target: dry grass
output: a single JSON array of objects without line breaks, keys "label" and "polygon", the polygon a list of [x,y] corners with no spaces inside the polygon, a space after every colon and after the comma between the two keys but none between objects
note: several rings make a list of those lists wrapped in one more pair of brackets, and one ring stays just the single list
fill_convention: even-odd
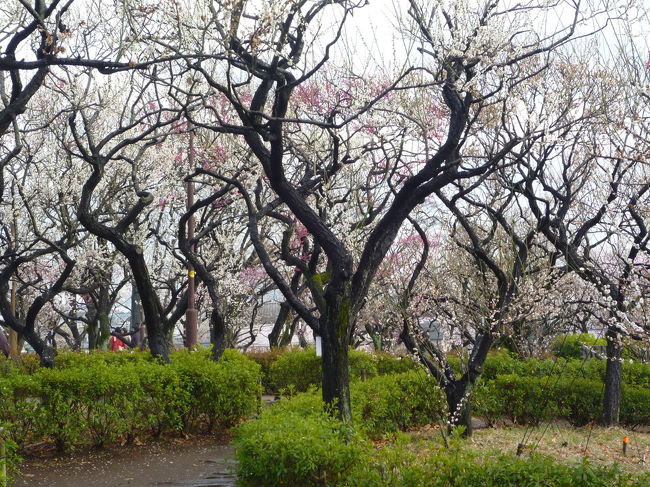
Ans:
[{"label": "dry grass", "polygon": [[[523,441],[526,433],[524,455],[534,451],[554,457],[559,461],[567,463],[575,463],[586,457],[591,463],[609,465],[618,463],[622,470],[631,473],[642,473],[650,471],[650,433],[634,431],[622,428],[585,427],[577,428],[556,423],[531,429],[518,426],[480,429],[474,431],[473,437],[463,444],[465,448],[483,452],[498,452],[515,455],[519,444]],[[428,440],[443,447],[439,427],[428,426],[409,433],[416,440]],[[623,455],[623,437],[629,437],[627,455]]]}]

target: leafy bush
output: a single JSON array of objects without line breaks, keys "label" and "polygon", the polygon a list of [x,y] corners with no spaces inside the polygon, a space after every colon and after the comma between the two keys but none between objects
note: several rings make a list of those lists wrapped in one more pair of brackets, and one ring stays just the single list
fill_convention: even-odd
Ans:
[{"label": "leafy bush", "polygon": [[385,433],[402,430],[413,426],[427,424],[442,420],[445,414],[446,406],[444,395],[437,385],[435,380],[421,371],[412,371],[404,373],[377,377],[365,382],[356,383],[351,386],[352,405],[355,424],[359,424],[367,434],[373,437],[380,436]]},{"label": "leafy bush", "polygon": [[125,437],[134,425],[127,418],[133,418],[137,416],[137,412],[145,402],[145,395],[140,383],[137,370],[133,366],[127,367],[120,367],[118,374],[115,367],[110,367],[103,363],[99,363],[86,371],[83,383],[84,391],[80,399],[86,415],[86,422],[91,442],[95,446],[101,446],[105,443]]},{"label": "leafy bush", "polygon": [[247,352],[246,351],[245,356],[257,363],[261,367],[262,379],[262,386],[264,391],[269,394],[275,392],[274,388],[270,380],[270,371],[271,365],[281,357],[288,350],[285,348],[274,348],[267,351]]},{"label": "leafy bush", "polygon": [[381,376],[382,375],[396,374],[406,372],[413,370],[418,370],[421,368],[418,362],[407,356],[397,356],[382,352],[374,354],[377,361],[377,374]]},{"label": "leafy bush", "polygon": [[43,436],[53,438],[58,451],[63,451],[81,441],[87,429],[88,420],[85,408],[85,392],[94,380],[93,370],[89,368],[82,369],[61,369],[43,370],[38,373],[38,377],[41,383],[40,406],[45,412],[45,421],[40,432]]},{"label": "leafy bush", "polygon": [[[302,393],[312,386],[319,386],[322,379],[321,358],[317,357],[313,348],[291,349],[276,357],[269,367],[269,377],[268,382],[271,388],[266,390],[277,392],[286,389]],[[419,368],[417,364],[410,359],[392,356],[388,354],[380,354],[376,355],[359,350],[349,350],[349,362],[350,376],[352,380],[358,379],[365,380],[379,375],[398,373]]]},{"label": "leafy bush", "polygon": [[[144,396],[143,402],[130,419],[126,417],[130,433],[143,430],[157,437],[166,431],[180,430],[183,426],[183,421],[191,404],[192,398],[188,389],[183,383],[177,371],[172,368],[151,362],[139,364],[135,368],[139,382],[139,386]],[[131,438],[132,434],[128,434],[127,439]]]},{"label": "leafy bush", "polygon": [[514,374],[498,375],[494,380],[484,381],[481,386],[475,388],[473,398],[474,411],[477,415],[486,417],[491,421],[504,417],[509,419],[515,423],[524,424],[537,424],[541,421],[547,420],[554,415],[557,408],[554,395],[548,392],[550,386],[547,379],[532,377],[521,377]]},{"label": "leafy bush", "polygon": [[288,350],[270,365],[269,381],[274,391],[278,391],[290,388],[300,392],[304,392],[312,385],[320,384],[321,380],[321,362],[320,357],[317,357],[313,348],[306,348],[308,349]]},{"label": "leafy bush", "polygon": [[71,352],[64,352],[57,355],[55,361],[55,367],[62,369],[76,368],[94,366],[101,363],[112,366],[121,366],[127,364],[138,364],[146,362],[153,362],[154,358],[149,351],[126,351],[118,353],[111,351],[104,351],[94,350],[87,353]]},{"label": "leafy bush", "polygon": [[5,437],[13,441],[18,447],[22,447],[34,438],[41,438],[40,429],[45,422],[45,412],[40,403],[41,391],[41,383],[39,379],[30,375],[20,374],[15,374],[0,380],[0,416],[4,422],[5,432]]},{"label": "leafy bush", "polygon": [[588,333],[583,333],[581,334],[566,334],[558,335],[555,339],[552,346],[553,351],[556,356],[566,358],[571,358],[578,359],[582,357],[582,352],[583,346],[599,346],[606,345],[606,340],[602,338],[598,338]]},{"label": "leafy bush", "polygon": [[579,426],[583,426],[599,418],[602,407],[603,386],[602,382],[597,382],[586,379],[574,378],[576,377],[557,380],[546,388],[548,396],[551,396],[557,405],[557,411],[556,416],[561,417],[569,421],[572,425]]},{"label": "leafy bush", "polygon": [[17,358],[8,358],[1,354],[0,355],[0,376],[4,376],[15,373],[28,374],[36,372],[40,367],[40,360],[37,354],[22,354]]},{"label": "leafy bush", "polygon": [[621,421],[629,425],[634,426],[642,424],[646,425],[650,424],[650,389],[639,387],[624,386],[622,390],[621,412],[620,413]]},{"label": "leafy bush", "polygon": [[370,353],[359,350],[349,350],[349,365],[351,378],[365,380],[377,376],[378,372],[377,367],[377,359]]},{"label": "leafy bush", "polygon": [[[554,418],[566,420],[577,427],[598,420],[601,411],[603,390],[603,382],[569,376],[525,377],[510,374],[499,376],[493,380],[483,381],[475,389],[473,398],[474,410],[477,415],[485,417],[492,424],[504,417],[520,424],[534,424]],[[620,420],[624,425],[650,424],[650,390],[641,387],[623,386]]]},{"label": "leafy bush", "polygon": [[[7,434],[8,431],[7,424],[0,422],[0,485],[6,485],[7,482],[12,480],[21,459],[17,454],[18,447],[17,444],[10,439]],[[7,473],[3,479],[3,471]]]},{"label": "leafy bush", "polygon": [[[259,487],[284,487],[339,486],[348,475],[353,466],[363,462],[367,448],[362,438],[323,411],[323,404],[315,401],[311,404],[316,408],[305,414],[305,402],[294,402],[287,399],[281,407],[268,409],[257,419],[244,424],[238,427],[235,439],[238,462],[237,472],[239,485]],[[302,406],[295,411],[288,409],[287,404]]]},{"label": "leafy bush", "polygon": [[[312,347],[298,350],[288,350],[270,366],[269,381],[276,392],[285,389],[290,389],[300,392],[304,392],[311,386],[320,385],[322,377],[321,358],[316,356],[316,352]],[[377,362],[371,354],[357,350],[350,350],[349,356],[350,370],[350,378],[366,379],[377,375]]]},{"label": "leafy bush", "polygon": [[188,427],[195,426],[205,420],[208,431],[218,427],[230,427],[243,418],[257,411],[261,394],[260,385],[261,377],[259,365],[235,350],[226,350],[219,362],[212,362],[206,354],[178,352],[172,355],[172,368],[180,376],[182,385],[191,399],[184,416],[184,424]]}]

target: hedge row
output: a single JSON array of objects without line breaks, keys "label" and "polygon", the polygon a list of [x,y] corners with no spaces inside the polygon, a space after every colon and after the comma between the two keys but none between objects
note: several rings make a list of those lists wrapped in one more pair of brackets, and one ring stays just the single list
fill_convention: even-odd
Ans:
[{"label": "hedge row", "polygon": [[[506,351],[500,351],[489,355],[483,367],[482,379],[487,380],[494,379],[498,376],[512,374],[524,377],[540,377],[557,376],[567,379],[572,378],[603,382],[605,375],[606,361],[598,359],[565,359],[561,358],[549,359],[539,359],[531,358],[523,360]],[[625,362],[622,366],[622,379],[624,384],[631,386],[650,388],[650,364],[635,362]],[[460,360],[451,356],[450,361],[455,370],[460,370]]]},{"label": "hedge row", "polygon": [[[5,423],[7,437],[20,447],[30,443],[52,440],[59,450],[66,450],[80,444],[90,444],[98,446],[111,441],[130,441],[137,435],[159,435],[166,431],[208,429],[229,427],[260,409],[260,367],[236,351],[227,351],[219,363],[211,362],[205,353],[174,352],[171,365],[162,365],[137,354],[98,354],[99,359],[81,355],[69,360],[83,362],[84,367],[74,366],[46,370],[42,369],[30,374],[12,372],[0,378],[0,416]],[[113,363],[112,359],[104,360],[108,356],[122,356]]]},{"label": "hedge row", "polygon": [[[306,349],[277,349],[266,352],[250,353],[246,355],[261,365],[263,376],[263,385],[268,394],[282,391],[303,392],[312,386],[318,386],[321,382],[321,361],[312,348]],[[603,382],[606,364],[604,360],[592,359],[588,360],[559,358],[553,359],[521,359],[505,351],[490,354],[483,368],[482,380],[492,380],[501,375],[516,375],[524,377],[543,377],[554,376],[569,380],[576,379]],[[393,374],[419,369],[419,365],[408,357],[400,357],[387,354],[372,354],[357,350],[351,350],[349,358],[351,379],[366,379],[378,376]],[[623,383],[628,386],[650,388],[650,364],[625,362],[623,366]],[[449,359],[453,367],[460,372],[460,361],[452,355]]]},{"label": "hedge row", "polygon": [[[492,423],[505,419],[521,424],[534,424],[553,418],[564,419],[575,425],[582,425],[598,419],[601,409],[605,362],[600,360],[530,359],[522,360],[507,352],[498,352],[490,355],[485,363],[482,377],[472,396],[474,414],[485,418]],[[425,417],[444,418],[445,408],[443,395],[431,378],[419,383],[415,392],[408,398],[410,388],[401,383],[400,374],[393,376],[391,372],[407,370],[421,370],[412,360],[385,355],[374,355],[359,351],[350,351],[350,370],[353,378],[371,378],[366,381],[353,381],[352,389],[357,391],[358,398],[353,400],[353,409],[371,433],[378,430],[381,423],[389,425],[391,431],[403,428],[411,409],[400,407],[407,401],[421,401],[415,411],[426,411]],[[266,358],[267,382],[273,390],[300,392],[320,383],[320,360],[311,349],[267,352],[259,355]],[[624,381],[621,414],[621,422],[628,425],[650,424],[650,365],[639,363],[624,363],[623,368]]]},{"label": "hedge row", "polygon": [[[275,393],[283,391],[296,392],[304,392],[312,386],[319,386],[322,379],[321,357],[317,357],[314,348],[304,349],[277,349],[266,352],[260,352],[248,353],[247,356],[261,365],[263,374],[262,382],[267,393]],[[352,379],[359,379],[363,380],[381,375],[400,373],[419,368],[418,364],[409,358],[382,353],[370,353],[359,350],[350,350],[349,356],[350,374]]]},{"label": "hedge row", "polygon": [[[492,424],[504,418],[519,424],[535,424],[552,419],[563,419],[578,427],[598,420],[602,409],[603,383],[599,381],[570,377],[549,376],[545,377],[524,377],[513,374],[499,375],[494,379],[482,380],[474,390],[473,397],[474,414],[485,418]],[[623,385],[620,418],[621,423],[628,425],[650,424],[650,389]]]}]

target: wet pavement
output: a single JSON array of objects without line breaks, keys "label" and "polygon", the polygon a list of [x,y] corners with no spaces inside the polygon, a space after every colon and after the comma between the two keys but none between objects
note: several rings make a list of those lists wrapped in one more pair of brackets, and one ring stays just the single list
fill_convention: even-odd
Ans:
[{"label": "wet pavement", "polygon": [[233,449],[230,445],[213,441],[203,444],[194,444],[186,442],[172,443],[159,443],[142,446],[121,447],[117,446],[109,449],[79,453],[67,457],[27,460],[11,487],[113,487],[120,486],[143,487],[154,486],[183,487],[235,487]]}]

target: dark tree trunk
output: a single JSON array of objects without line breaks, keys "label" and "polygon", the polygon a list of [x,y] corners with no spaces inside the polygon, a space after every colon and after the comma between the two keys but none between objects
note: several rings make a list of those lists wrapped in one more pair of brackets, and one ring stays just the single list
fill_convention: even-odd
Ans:
[{"label": "dark tree trunk", "polygon": [[293,316],[288,327],[287,328],[280,338],[279,347],[285,347],[290,346],[294,335],[297,335],[299,342],[299,346],[304,349],[308,347],[309,345],[305,337],[304,328],[297,328],[300,318],[299,316]]},{"label": "dark tree trunk", "polygon": [[[140,298],[135,283],[132,281],[131,302],[131,306],[130,331],[133,333],[132,338],[132,347],[141,347],[144,340],[143,329],[141,328],[142,324],[142,307]],[[137,333],[136,330],[140,330]]]},{"label": "dark tree trunk", "polygon": [[[6,324],[15,331],[32,346],[40,358],[40,366],[52,368],[57,351],[37,334],[35,325],[39,314],[44,305],[60,292],[64,284],[70,275],[76,262],[70,258],[61,249],[57,249],[61,257],[65,263],[65,267],[48,290],[35,298],[28,309],[24,320],[19,319],[12,304],[6,299],[9,294],[9,278],[25,260],[18,258],[9,266],[5,268],[0,278],[0,312]],[[46,250],[43,255],[47,254]]]},{"label": "dark tree trunk", "polygon": [[100,287],[98,295],[98,322],[99,328],[98,333],[97,348],[101,350],[107,350],[109,341],[111,334],[111,328],[110,317],[111,305],[109,289],[107,285],[103,284]]},{"label": "dark tree trunk", "polygon": [[30,330],[23,330],[24,336],[27,341],[38,355],[40,359],[40,366],[46,368],[53,368],[55,357],[57,354],[56,350],[34,332]]},{"label": "dark tree trunk", "polygon": [[127,249],[126,255],[131,268],[141,301],[144,315],[149,347],[153,356],[165,363],[169,363],[169,343],[166,331],[172,332],[173,329],[166,330],[163,321],[161,306],[158,297],[154,288],[142,253],[139,249],[131,251],[133,249]]},{"label": "dark tree trunk", "polygon": [[606,351],[607,359],[605,379],[605,386],[603,402],[602,420],[602,424],[606,426],[613,426],[619,423],[620,404],[621,396],[622,368],[621,360],[622,358],[622,347],[619,338],[618,333],[610,329],[606,334],[607,344]]},{"label": "dark tree trunk", "polygon": [[87,316],[88,322],[87,326],[88,346],[88,350],[96,350],[98,347],[98,339],[99,331],[97,315],[93,307],[93,310],[89,312]]},{"label": "dark tree trunk", "polygon": [[465,375],[461,380],[455,380],[448,383],[444,388],[449,411],[448,426],[450,433],[456,425],[465,427],[463,434],[464,438],[472,435],[471,410],[472,412],[471,401],[471,387],[468,387],[468,382]]},{"label": "dark tree trunk", "polygon": [[287,332],[291,325],[291,308],[288,302],[285,301],[280,304],[280,309],[272,330],[269,335],[269,344],[271,348],[277,348],[281,346],[281,342],[285,341],[285,339]]},{"label": "dark tree trunk", "polygon": [[8,357],[10,353],[10,348],[9,341],[6,336],[3,329],[1,327],[0,330],[0,353],[1,353],[6,357]]},{"label": "dark tree trunk", "polygon": [[337,294],[328,289],[328,300],[326,312],[321,318],[320,327],[323,354],[322,359],[322,371],[323,375],[322,392],[323,401],[327,404],[335,407],[340,420],[351,423],[352,419],[349,384],[349,365],[348,352],[351,321],[349,292],[345,287]]},{"label": "dark tree trunk", "polygon": [[347,344],[341,342],[337,336],[332,336],[331,332],[325,332],[322,337],[323,343],[322,369],[323,373],[322,395],[324,403],[335,406],[339,419],[348,422],[352,421],[351,407],[349,385],[349,365]]},{"label": "dark tree trunk", "polygon": [[[212,359],[215,361],[219,360],[226,348],[226,335],[227,329],[225,321],[222,314],[220,313],[218,309],[214,308],[210,319],[210,341],[212,345]],[[213,306],[216,307],[218,303],[213,303]]]},{"label": "dark tree trunk", "polygon": [[149,334],[148,339],[149,347],[152,353],[152,355],[165,364],[170,362],[169,355],[169,348],[167,339],[164,333],[157,333],[155,334]]}]

